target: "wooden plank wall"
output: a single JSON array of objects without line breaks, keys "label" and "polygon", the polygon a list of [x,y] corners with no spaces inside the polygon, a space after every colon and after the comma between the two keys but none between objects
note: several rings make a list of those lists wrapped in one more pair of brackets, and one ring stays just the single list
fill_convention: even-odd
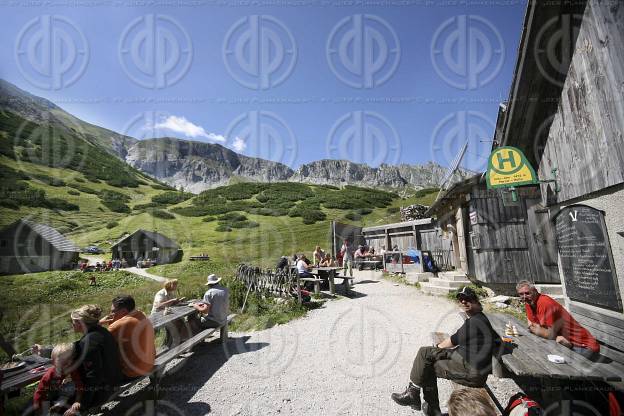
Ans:
[{"label": "wooden plank wall", "polygon": [[505,206],[499,191],[483,189],[483,184],[473,187],[469,204],[469,210],[477,212],[477,224],[469,224],[471,243],[474,276],[477,280],[488,283],[502,283],[511,284],[523,279],[535,280],[538,269],[537,265],[541,260],[531,255],[529,250],[531,234],[527,220],[527,207],[525,197],[534,193],[529,189],[523,189],[519,196],[519,203],[515,206]]},{"label": "wooden plank wall", "polygon": [[[553,120],[539,165],[538,173],[541,179],[551,179],[551,168],[557,168],[560,191],[557,195],[543,188],[543,195],[550,193],[555,200],[546,201],[550,204],[565,201],[624,182],[624,101],[622,97],[622,85],[624,78],[624,3],[620,1],[588,1],[569,70],[566,78],[557,111]],[[553,185],[541,185],[552,189]]]}]

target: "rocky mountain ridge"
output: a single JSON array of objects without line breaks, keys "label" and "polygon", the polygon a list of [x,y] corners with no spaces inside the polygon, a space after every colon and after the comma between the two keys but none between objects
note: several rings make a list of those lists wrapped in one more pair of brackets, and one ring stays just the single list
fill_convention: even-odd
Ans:
[{"label": "rocky mountain ridge", "polygon": [[137,169],[170,185],[196,193],[211,188],[228,184],[235,180],[271,182],[288,181],[339,186],[348,184],[364,187],[398,190],[439,186],[447,169],[433,162],[422,165],[391,165],[383,164],[375,168],[345,160],[320,160],[305,164],[294,170],[282,163],[241,155],[219,144],[200,142],[168,137],[140,140],[86,122],[72,115],[47,99],[33,95],[4,80],[0,80],[0,111],[10,111],[26,119],[39,123],[46,122],[62,128],[69,134],[79,135],[94,145],[99,146]]}]

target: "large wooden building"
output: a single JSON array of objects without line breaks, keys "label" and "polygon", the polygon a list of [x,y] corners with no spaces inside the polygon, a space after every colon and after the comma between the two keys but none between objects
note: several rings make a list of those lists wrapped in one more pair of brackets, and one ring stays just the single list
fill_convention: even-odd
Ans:
[{"label": "large wooden building", "polygon": [[47,225],[35,223],[27,220],[19,220],[0,230],[0,274],[14,274],[38,272],[51,270],[68,269],[77,265],[80,250],[69,240],[53,228]]},{"label": "large wooden building", "polygon": [[423,249],[432,251],[435,259],[446,270],[450,264],[456,270],[464,273],[471,279],[503,292],[512,292],[517,281],[526,279],[545,284],[557,284],[560,280],[557,265],[557,257],[553,231],[548,219],[548,212],[540,203],[538,187],[526,187],[518,189],[518,197],[515,202],[507,192],[499,190],[487,190],[484,175],[477,175],[454,184],[444,192],[426,213],[435,217],[438,232],[423,242]]},{"label": "large wooden building", "polygon": [[[567,304],[589,326],[603,334],[605,328],[598,328],[589,321],[598,317],[601,321],[622,320],[622,300],[624,284],[624,3],[600,1],[574,2],[557,1],[543,5],[539,2],[529,2],[508,104],[495,139],[499,146],[514,146],[521,149],[535,168],[540,181],[540,202],[548,214],[557,246],[559,271]],[[553,49],[547,48],[551,39],[559,40],[550,45]]]},{"label": "large wooden building", "polygon": [[135,265],[139,259],[146,260],[153,260],[160,264],[176,262],[181,260],[183,253],[179,245],[169,238],[157,232],[143,230],[140,229],[124,237],[111,247],[112,258],[117,259],[125,259],[129,265]]}]

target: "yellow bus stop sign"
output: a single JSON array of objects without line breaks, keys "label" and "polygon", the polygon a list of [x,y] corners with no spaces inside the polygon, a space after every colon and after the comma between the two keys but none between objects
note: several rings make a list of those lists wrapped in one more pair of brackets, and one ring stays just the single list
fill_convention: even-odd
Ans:
[{"label": "yellow bus stop sign", "polygon": [[486,175],[487,189],[506,187],[512,187],[539,183],[534,170],[524,155],[519,149],[509,146],[504,146],[493,151],[489,157],[488,168]]}]

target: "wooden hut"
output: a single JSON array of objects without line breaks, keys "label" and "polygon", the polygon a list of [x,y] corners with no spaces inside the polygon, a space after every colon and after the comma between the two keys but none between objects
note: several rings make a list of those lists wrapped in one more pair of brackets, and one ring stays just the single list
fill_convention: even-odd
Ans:
[{"label": "wooden hut", "polygon": [[22,219],[11,224],[0,231],[0,274],[7,274],[30,273],[52,270],[67,269],[77,265],[80,249],[55,229],[47,225],[36,223]]},{"label": "wooden hut", "polygon": [[179,245],[169,238],[157,232],[143,230],[140,229],[124,237],[111,247],[112,258],[125,259],[129,265],[136,265],[137,259],[149,260],[153,260],[160,264],[162,264],[180,261],[183,253]]},{"label": "wooden hut", "polygon": [[[436,218],[437,234],[432,234],[423,241],[422,249],[432,251],[435,260],[447,269],[453,268],[465,274],[472,279],[504,292],[513,292],[517,281],[527,279],[546,284],[559,284],[559,279],[553,230],[543,206],[540,203],[538,187],[525,187],[518,189],[518,197],[515,202],[504,190],[487,190],[484,175],[476,175],[453,185],[440,196],[426,213]],[[438,247],[444,245],[449,251],[440,253]]]}]

